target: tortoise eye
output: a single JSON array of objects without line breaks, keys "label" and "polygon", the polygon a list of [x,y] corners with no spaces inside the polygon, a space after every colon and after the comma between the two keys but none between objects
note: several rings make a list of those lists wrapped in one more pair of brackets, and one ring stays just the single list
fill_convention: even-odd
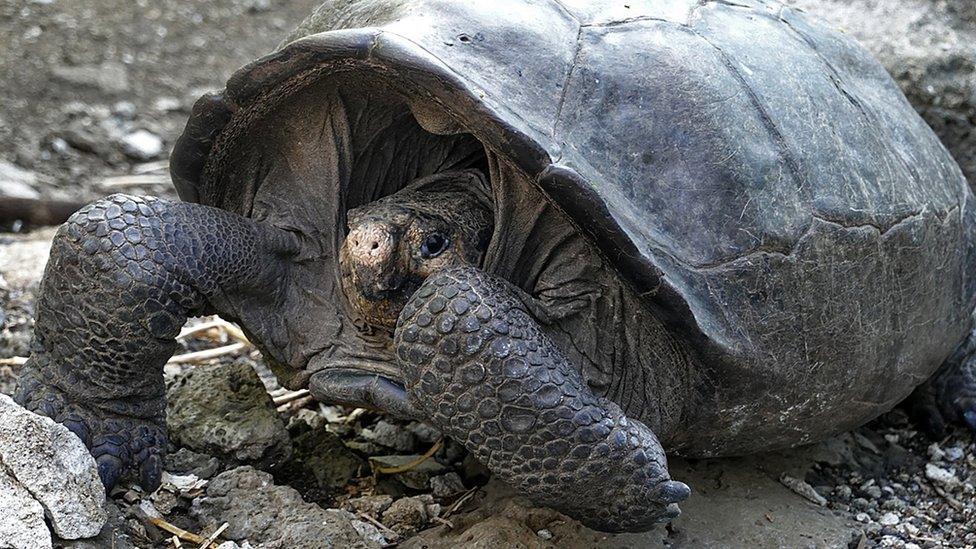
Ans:
[{"label": "tortoise eye", "polygon": [[421,246],[421,255],[424,259],[428,259],[436,257],[449,247],[450,241],[445,235],[438,233],[432,233],[426,236]]}]

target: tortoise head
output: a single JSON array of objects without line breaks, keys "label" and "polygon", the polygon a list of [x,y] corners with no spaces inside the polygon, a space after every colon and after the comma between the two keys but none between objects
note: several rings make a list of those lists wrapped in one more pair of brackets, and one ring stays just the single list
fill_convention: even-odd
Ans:
[{"label": "tortoise head", "polygon": [[415,184],[395,194],[350,211],[347,216],[349,232],[340,250],[339,258],[342,289],[353,310],[368,324],[374,327],[392,330],[404,305],[427,277],[448,267],[460,265],[480,265],[491,234],[492,218],[490,209],[476,191],[463,185],[471,179],[471,172],[456,172],[456,174],[440,174],[435,184]]}]

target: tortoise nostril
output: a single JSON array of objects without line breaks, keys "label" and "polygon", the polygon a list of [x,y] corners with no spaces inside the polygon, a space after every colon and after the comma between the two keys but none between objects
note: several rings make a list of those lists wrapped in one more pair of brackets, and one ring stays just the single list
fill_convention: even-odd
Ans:
[{"label": "tortoise nostril", "polygon": [[371,249],[374,250],[378,248],[379,246],[378,242],[376,242],[374,241],[371,246]]}]

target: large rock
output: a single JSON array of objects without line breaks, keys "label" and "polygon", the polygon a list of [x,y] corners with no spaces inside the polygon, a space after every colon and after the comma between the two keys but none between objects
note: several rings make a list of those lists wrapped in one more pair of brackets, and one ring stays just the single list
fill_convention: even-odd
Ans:
[{"label": "large rock", "polygon": [[194,368],[176,378],[168,389],[167,425],[171,439],[176,443],[196,451],[221,457],[235,463],[248,463],[263,469],[276,466],[287,460],[291,453],[291,445],[284,422],[277,414],[272,400],[258,376],[245,360],[239,360],[233,363]]},{"label": "large rock", "polygon": [[0,548],[7,549],[43,549],[52,547],[52,540],[44,519],[44,511],[42,507],[24,487],[0,468]]},{"label": "large rock", "polygon": [[785,0],[786,3],[823,19],[836,28],[853,36],[872,52],[897,81],[912,104],[935,131],[962,167],[972,185],[976,184],[976,1],[965,0]]},{"label": "large rock", "polygon": [[222,535],[223,538],[239,542],[247,541],[256,546],[271,548],[290,548],[297,547],[313,549],[346,548],[373,548],[381,546],[375,541],[367,539],[357,530],[355,517],[348,512],[334,509],[326,510],[316,505],[305,502],[299,493],[291,487],[274,485],[271,475],[245,465],[222,473],[208,483],[205,495],[194,499],[190,512],[203,526],[205,531],[211,531],[225,522],[229,525]]},{"label": "large rock", "polygon": [[59,537],[69,539],[92,537],[98,534],[108,518],[103,508],[105,500],[104,488],[99,479],[95,462],[81,441],[66,428],[48,418],[34,414],[22,408],[6,395],[0,395],[0,465],[43,506],[45,514]]}]

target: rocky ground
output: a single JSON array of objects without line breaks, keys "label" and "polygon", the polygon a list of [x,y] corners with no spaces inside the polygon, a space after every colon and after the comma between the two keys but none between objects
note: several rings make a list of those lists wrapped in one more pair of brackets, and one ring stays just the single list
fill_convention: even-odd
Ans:
[{"label": "rocky ground", "polygon": [[[597,533],[553,511],[535,508],[493,480],[463,449],[422,424],[394,422],[373,413],[323,405],[277,387],[254,350],[239,344],[234,328],[202,319],[194,322],[208,327],[183,337],[184,353],[224,347],[219,357],[168,365],[170,429],[175,443],[166,464],[166,483],[153,495],[130,489],[110,495],[108,525],[95,541],[65,543],[71,547],[173,547],[174,526],[184,532],[183,546],[195,535],[209,536],[226,526],[215,539],[256,547],[384,546],[396,543],[406,547],[646,547],[807,546],[976,547],[976,449],[972,435],[958,431],[942,442],[926,440],[896,411],[863,428],[811,448],[733,460],[672,461],[672,474],[696,488],[678,521],[649,534],[613,536]],[[37,196],[83,200],[118,191],[174,196],[164,162],[195,97],[217,87],[234,68],[272,49],[279,38],[317,4],[317,0],[155,0],[0,0],[0,196]],[[971,0],[789,0],[862,40],[882,61],[963,166],[972,181],[976,178],[976,11]],[[41,229],[22,234],[0,233],[0,358],[26,356],[32,326],[34,295],[53,230]],[[0,363],[0,394],[13,392],[20,366],[10,360]]]}]

